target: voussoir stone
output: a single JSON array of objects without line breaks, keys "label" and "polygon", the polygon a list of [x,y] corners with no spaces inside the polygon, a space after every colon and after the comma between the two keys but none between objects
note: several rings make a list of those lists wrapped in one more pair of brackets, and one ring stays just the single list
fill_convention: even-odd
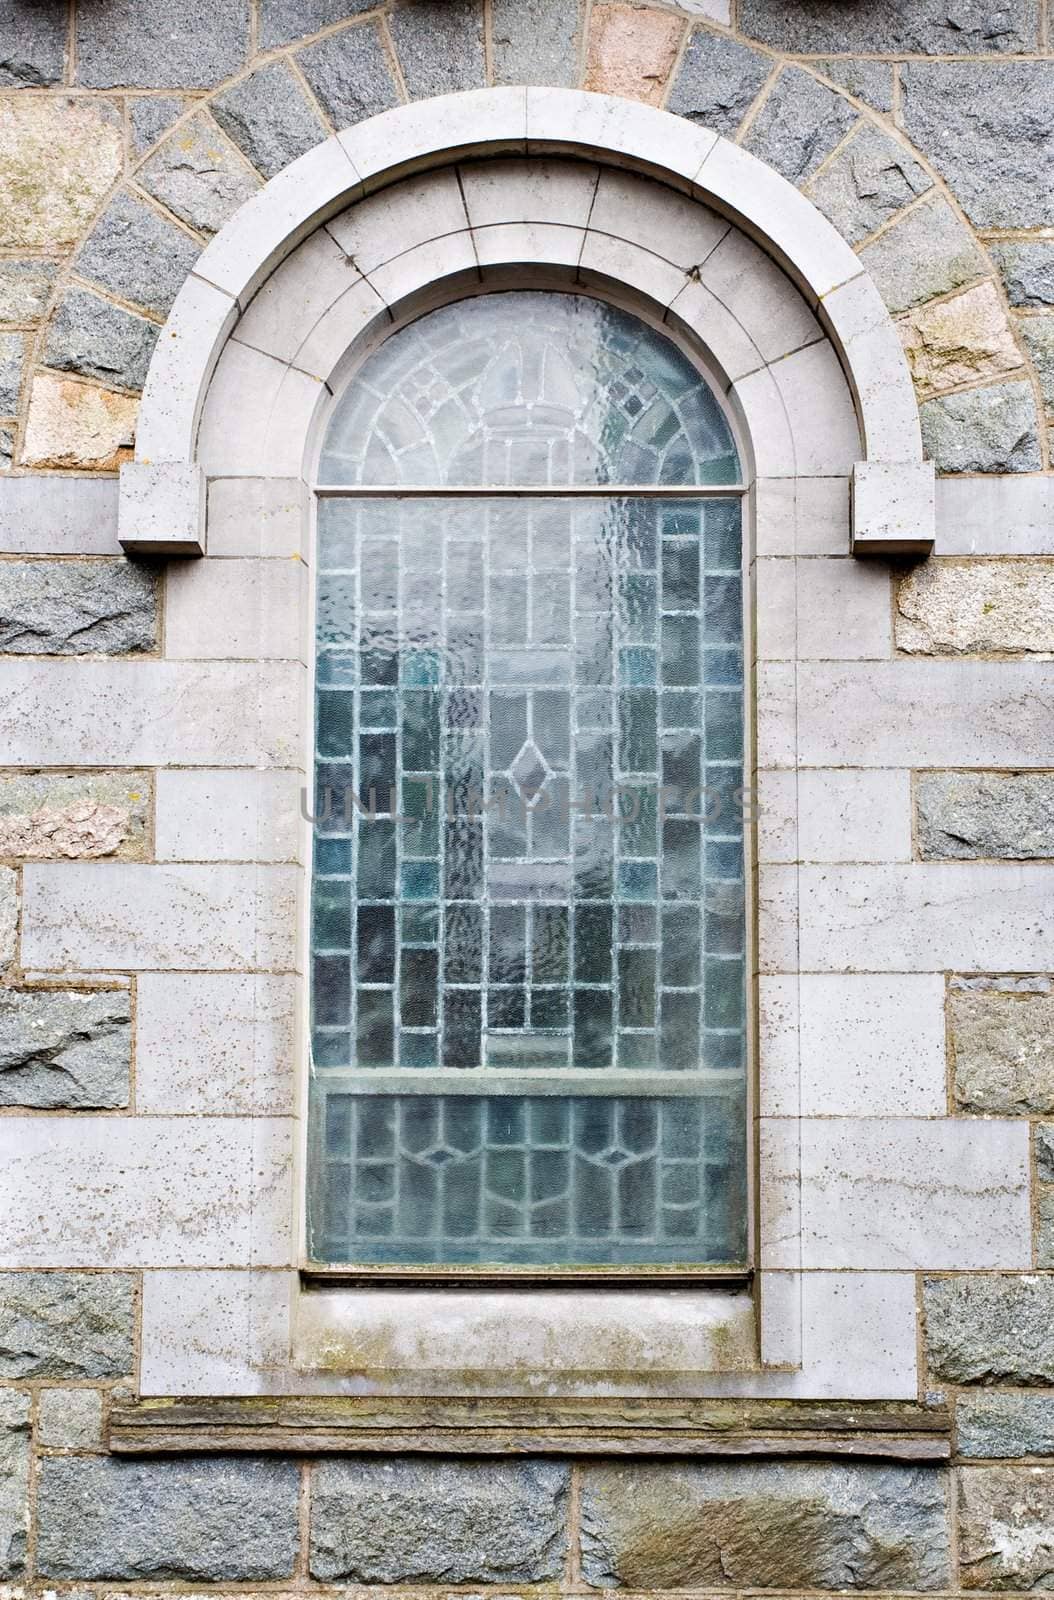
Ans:
[{"label": "voussoir stone", "polygon": [[44,312],[58,273],[58,262],[28,259],[24,260],[0,260],[0,323],[37,322]]},{"label": "voussoir stone", "polygon": [[556,1580],[562,1570],[566,1548],[567,1467],[544,1461],[441,1462],[425,1460],[331,1460],[316,1467],[311,1502],[311,1572],[316,1579],[382,1583],[524,1583]]},{"label": "voussoir stone", "polygon": [[953,1090],[957,1105],[963,1110],[1002,1115],[1046,1114],[1054,1111],[1054,995],[967,990],[951,987],[948,998],[949,1033],[954,1063]]},{"label": "voussoir stone", "polygon": [[114,471],[128,456],[133,443],[139,397],[45,371],[37,373],[32,382],[23,449],[23,463],[30,466]]},{"label": "voussoir stone", "polygon": [[1002,859],[1021,860],[1054,858],[1054,774],[1040,773],[923,772],[916,780],[916,833],[920,855],[925,859]]},{"label": "voussoir stone", "polygon": [[898,328],[917,394],[922,399],[980,379],[992,379],[1023,370],[1023,359],[995,285],[990,281],[976,285],[936,304],[920,306],[901,320]]},{"label": "voussoir stone", "polygon": [[307,99],[298,81],[284,62],[274,62],[262,68],[213,99],[211,109],[216,121],[258,170],[268,178],[324,140],[329,132]]},{"label": "voussoir stone", "polygon": [[123,126],[118,107],[100,98],[79,99],[45,95],[29,95],[0,99],[0,148],[4,151],[0,172],[0,248],[58,250],[73,244],[94,214],[102,197],[120,174],[123,158]]},{"label": "voussoir stone", "polygon": [[741,0],[738,23],[743,32],[790,53],[815,54],[829,50],[843,52],[935,54],[984,54],[1035,50],[1039,38],[1036,0],[1011,0],[994,7],[989,0],[960,0],[953,6],[942,0],[872,0],[864,7],[855,0]]},{"label": "voussoir stone", "polygon": [[129,108],[129,127],[131,147],[135,155],[142,156],[159,141],[172,125],[188,108],[191,102],[184,97],[176,95],[169,96],[151,95],[132,98]]},{"label": "voussoir stone", "polygon": [[1054,1382],[1054,1278],[1031,1275],[966,1275],[924,1280],[923,1294],[926,1350],[930,1372],[936,1379],[959,1384],[986,1384],[1045,1385]]},{"label": "voussoir stone", "polygon": [[139,184],[197,232],[207,235],[215,234],[235,211],[258,190],[260,180],[230,146],[210,117],[203,111],[180,126],[157,147],[137,173]]},{"label": "voussoir stone", "polygon": [[744,141],[746,147],[793,183],[800,183],[814,171],[845,135],[859,114],[843,97],[800,68],[788,67],[781,72],[772,90],[761,106]]},{"label": "voussoir stone", "polygon": [[858,1589],[891,1588],[935,1590],[948,1583],[948,1532],[942,1471],[872,1465],[781,1463],[673,1466],[638,1462],[628,1465],[586,1467],[583,1477],[582,1558],[585,1581],[602,1588],[657,1589],[751,1587]]},{"label": "voussoir stone", "polygon": [[870,123],[864,123],[849,139],[838,153],[806,187],[806,193],[850,243],[855,243],[872,233],[893,215],[933,185],[930,177],[903,146]]},{"label": "voussoir stone", "polygon": [[1031,241],[1003,241],[991,243],[988,247],[1004,282],[1009,302],[1013,307],[1034,308],[1054,305],[1054,240]]},{"label": "voussoir stone", "polygon": [[224,4],[205,8],[191,0],[109,0],[109,4],[79,5],[76,14],[77,82],[88,87],[207,88],[233,73],[245,62],[249,39],[249,0],[224,0]]},{"label": "voussoir stone", "polygon": [[591,10],[587,47],[585,89],[656,104],[661,100],[681,42],[684,22],[678,17],[662,11],[642,9],[629,4],[613,3],[595,7]]},{"label": "voussoir stone", "polygon": [[877,238],[861,248],[860,257],[891,313],[903,312],[984,276],[989,271],[978,246],[948,202],[940,194],[924,199]]},{"label": "voussoir stone", "polygon": [[893,77],[891,65],[883,62],[835,57],[829,60],[813,62],[815,68],[842,89],[881,112],[891,112],[893,108]]},{"label": "voussoir stone", "polygon": [[30,1398],[28,1394],[10,1390],[0,1390],[0,1579],[17,1577],[24,1571],[28,1524],[28,1507],[27,1503],[30,1449]]},{"label": "voussoir stone", "polygon": [[734,134],[775,66],[773,58],[735,39],[699,27],[693,31],[671,89],[666,109],[689,120],[728,135]]},{"label": "voussoir stone", "polygon": [[157,324],[136,315],[87,290],[74,286],[69,289],[57,309],[48,330],[44,358],[49,368],[76,373],[128,389],[142,390],[159,330]]},{"label": "voussoir stone", "polygon": [[936,559],[914,568],[896,586],[895,641],[898,649],[915,654],[938,655],[1004,654],[1025,656],[1054,654],[1054,564],[1040,559],[1023,558],[1004,561]]},{"label": "voussoir stone", "polygon": [[430,0],[397,0],[389,16],[390,30],[408,93],[412,99],[425,98],[484,86],[486,80],[482,0],[448,0],[439,8]]},{"label": "voussoir stone", "polygon": [[569,87],[576,87],[578,76],[578,31],[580,19],[578,9],[564,0],[492,0],[492,42],[495,83],[502,85],[530,84]]},{"label": "voussoir stone", "polygon": [[1038,423],[1034,393],[1030,382],[1021,380],[944,395],[922,402],[919,411],[924,450],[940,471],[990,473],[1039,471],[1042,463],[1038,439]]},{"label": "voussoir stone", "polygon": [[1005,1459],[1023,1456],[1054,1454],[1054,1395],[1009,1393],[997,1391],[966,1392],[959,1396],[956,1405],[956,1430],[959,1454],[963,1457]]},{"label": "voussoir stone", "polygon": [[1045,1590],[1054,1587],[1054,1466],[1005,1466],[963,1467],[959,1472],[960,1581],[964,1590]]},{"label": "voussoir stone", "polygon": [[131,1011],[128,991],[23,991],[0,989],[0,1105],[41,1109],[110,1108],[128,1104],[131,1045]]},{"label": "voussoir stone", "polygon": [[397,105],[400,98],[378,25],[369,21],[329,34],[297,53],[296,61],[324,111],[339,131]]},{"label": "voussoir stone", "polygon": [[293,1461],[239,1457],[192,1458],[175,1461],[146,1461],[60,1457],[43,1461],[38,1487],[37,1571],[50,1578],[146,1580],[175,1579],[210,1582],[280,1579],[291,1575],[298,1545],[298,1469]]},{"label": "voussoir stone", "polygon": [[5,1378],[116,1379],[131,1374],[134,1358],[134,1279],[130,1274],[46,1272],[0,1272],[0,1375]]},{"label": "voussoir stone", "polygon": [[95,653],[116,655],[153,650],[158,636],[158,578],[152,570],[122,558],[103,558],[95,560],[16,560],[0,563],[0,654],[73,655]]},{"label": "voussoir stone", "polygon": [[75,265],[78,273],[123,299],[165,316],[200,253],[200,245],[188,234],[158,214],[152,207],[130,194],[118,192],[110,202],[77,255]]},{"label": "voussoir stone", "polygon": [[377,0],[259,0],[259,43],[262,50],[290,43],[308,36],[361,12],[375,9]]}]

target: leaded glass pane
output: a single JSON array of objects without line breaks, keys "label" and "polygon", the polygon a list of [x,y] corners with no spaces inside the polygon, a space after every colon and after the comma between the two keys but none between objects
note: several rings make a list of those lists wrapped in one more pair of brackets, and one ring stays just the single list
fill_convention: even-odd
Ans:
[{"label": "leaded glass pane", "polygon": [[[629,313],[583,295],[509,292],[475,297],[429,313],[387,341],[367,361],[334,411],[319,469],[321,483],[348,485],[651,485],[732,484],[739,480],[739,466],[729,427],[718,402],[697,371],[672,342]],[[506,586],[511,608],[521,603],[513,569]]]}]

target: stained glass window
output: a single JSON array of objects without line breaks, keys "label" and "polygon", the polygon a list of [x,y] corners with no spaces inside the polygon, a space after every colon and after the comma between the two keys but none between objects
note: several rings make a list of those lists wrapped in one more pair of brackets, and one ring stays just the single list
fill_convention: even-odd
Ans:
[{"label": "stained glass window", "polygon": [[[743,824],[743,654],[739,496],[736,451],[722,411],[698,372],[668,339],[629,314],[577,295],[509,293],[472,299],[423,317],[380,346],[336,408],[322,455],[318,517],[316,767],[312,923],[312,1259],[351,1264],[571,1267],[742,1263],[745,1256],[745,946]],[[523,493],[428,494],[452,486]],[[398,494],[356,492],[391,484]]]}]

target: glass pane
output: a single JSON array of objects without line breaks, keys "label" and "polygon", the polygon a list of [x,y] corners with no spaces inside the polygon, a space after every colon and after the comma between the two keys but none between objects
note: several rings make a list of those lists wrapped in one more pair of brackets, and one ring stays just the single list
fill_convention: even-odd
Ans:
[{"label": "glass pane", "polygon": [[313,1257],[337,1261],[532,1263],[739,1262],[745,1255],[743,759],[739,501],[545,497],[516,499],[331,499],[320,502],[312,1036],[316,1169],[310,1216]]},{"label": "glass pane", "polygon": [[[392,336],[367,360],[334,411],[318,473],[323,484],[510,486],[732,484],[739,480],[739,465],[729,427],[717,400],[695,368],[670,340],[631,314],[588,297],[561,293],[513,292],[474,297],[433,311]],[[527,601],[521,585],[512,577],[503,586],[512,615]]]}]

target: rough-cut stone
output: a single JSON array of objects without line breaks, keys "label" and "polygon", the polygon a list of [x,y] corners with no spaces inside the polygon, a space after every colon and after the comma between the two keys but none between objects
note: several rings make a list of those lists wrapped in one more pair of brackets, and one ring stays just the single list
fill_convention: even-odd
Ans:
[{"label": "rough-cut stone", "polygon": [[584,1472],[582,1508],[582,1562],[585,1581],[602,1588],[657,1589],[748,1587],[863,1589],[879,1588],[938,1589],[948,1583],[948,1535],[942,1472],[872,1465],[756,1464],[674,1466],[636,1462],[630,1465],[587,1467]]},{"label": "rough-cut stone", "polygon": [[0,264],[0,323],[35,322],[42,316],[52,290],[58,270],[57,262],[42,260],[2,260]]},{"label": "rough-cut stone", "polygon": [[932,186],[930,177],[900,144],[870,123],[864,123],[851,137],[829,164],[822,169],[806,188],[806,192],[851,244],[870,234],[916,197]]},{"label": "rough-cut stone", "polygon": [[881,112],[891,112],[893,108],[893,69],[888,63],[842,58],[835,58],[830,60],[813,62],[814,67],[839,87]]},{"label": "rough-cut stone", "polygon": [[953,5],[941,0],[872,0],[864,7],[856,0],[741,0],[738,23],[743,32],[791,54],[817,54],[830,51],[876,54],[985,54],[1036,50],[1038,39],[1037,0],[1009,0],[995,7],[990,0],[959,0]]},{"label": "rough-cut stone", "polygon": [[992,242],[988,247],[1002,278],[1010,304],[1015,307],[1032,308],[1054,305],[1054,240]]},{"label": "rough-cut stone", "polygon": [[79,5],[76,15],[77,83],[90,87],[209,88],[245,64],[249,32],[249,0],[224,0],[224,4],[205,8],[191,0],[110,0],[107,5]]},{"label": "rough-cut stone", "polygon": [[928,772],[919,774],[916,784],[916,830],[919,852],[924,859],[1054,859],[1054,775],[1043,773]]},{"label": "rough-cut stone", "polygon": [[76,859],[112,856],[129,859],[141,858],[145,850],[151,791],[148,773],[126,771],[110,773],[12,773],[0,775],[0,858],[45,859]]},{"label": "rough-cut stone", "polygon": [[1054,1124],[1039,1124],[1034,1129],[1034,1144],[1037,1176],[1042,1182],[1054,1183]]},{"label": "rough-cut stone", "polygon": [[74,286],[69,288],[55,313],[49,328],[44,355],[47,365],[60,371],[71,372],[129,389],[142,389],[159,330],[157,324],[135,315],[87,290]]},{"label": "rough-cut stone", "polygon": [[961,1456],[985,1459],[1054,1454],[1054,1395],[987,1392],[961,1394],[956,1405],[956,1426],[958,1449]]},{"label": "rough-cut stone", "polygon": [[492,0],[491,25],[495,83],[506,85],[523,83],[570,87],[577,86],[579,8],[565,0]]},{"label": "rough-cut stone", "polygon": [[0,414],[14,416],[18,409],[25,354],[25,340],[23,335],[18,333],[0,333]]},{"label": "rough-cut stone", "polygon": [[1038,1267],[1048,1269],[1054,1266],[1054,1185],[1038,1184],[1036,1190],[1036,1204],[1037,1222],[1035,1243],[1036,1255],[1035,1260]]},{"label": "rough-cut stone", "polygon": [[1054,1468],[1033,1466],[988,1466],[961,1468],[959,1474],[960,1583],[965,1590],[1033,1590],[1054,1588]]},{"label": "rough-cut stone", "polygon": [[153,649],[157,642],[158,582],[155,571],[122,558],[72,559],[60,560],[14,560],[0,563],[0,654],[38,654],[55,655],[102,654],[118,655]]},{"label": "rough-cut stone", "polygon": [[190,226],[206,236],[215,233],[238,208],[257,191],[259,181],[225,139],[207,113],[202,112],[175,130],[154,152],[138,173],[139,184]]},{"label": "rough-cut stone", "polygon": [[525,1583],[557,1579],[562,1569],[566,1545],[567,1468],[553,1463],[530,1461],[440,1462],[424,1460],[330,1460],[316,1467],[311,1504],[311,1574],[318,1579],[380,1583]]},{"label": "rough-cut stone", "polygon": [[756,115],[744,142],[746,147],[794,183],[800,183],[813,172],[846,134],[857,116],[856,110],[840,95],[800,68],[790,66],[781,72],[773,88]]},{"label": "rough-cut stone", "polygon": [[484,86],[486,79],[484,49],[482,0],[448,0],[439,8],[430,0],[398,0],[388,20],[403,77],[411,99],[425,98]]},{"label": "rough-cut stone", "polygon": [[133,302],[160,315],[166,315],[201,250],[196,241],[133,195],[119,192],[110,202],[75,259],[75,271],[125,300]]},{"label": "rough-cut stone", "polygon": [[17,876],[13,869],[5,867],[0,869],[0,964],[6,964],[12,960],[15,953],[18,919],[18,887]]},{"label": "rough-cut stone", "polygon": [[640,9],[628,4],[611,3],[594,6],[591,13],[587,45],[585,88],[655,105],[660,102],[677,54],[684,27],[681,18],[661,11]]},{"label": "rough-cut stone", "polygon": [[1042,1114],[1054,1112],[1054,995],[970,991],[951,988],[948,1000],[949,1035],[954,1065],[953,1085],[956,1104],[963,1110],[1003,1115]]},{"label": "rough-cut stone", "polygon": [[265,177],[272,177],[292,161],[326,139],[328,131],[305,96],[296,78],[285,63],[275,62],[262,68],[211,101],[212,113],[220,126]]},{"label": "rough-cut stone", "polygon": [[74,243],[95,212],[102,197],[120,174],[123,157],[122,121],[117,107],[104,100],[33,95],[0,99],[0,248],[60,250]]},{"label": "rough-cut stone", "polygon": [[923,1290],[926,1345],[929,1368],[935,1378],[954,1384],[1005,1383],[1027,1386],[1054,1383],[1054,1278],[1035,1276],[981,1275],[925,1279]]},{"label": "rough-cut stone", "polygon": [[129,991],[21,991],[4,989],[0,991],[0,1105],[52,1109],[111,1108],[128,1104],[131,1043],[131,1007]]},{"label": "rough-cut stone", "polygon": [[927,400],[919,405],[924,451],[941,472],[1038,472],[1042,464],[1038,440],[1035,396],[1030,382],[1014,381]]},{"label": "rough-cut stone", "polygon": [[259,48],[266,49],[287,44],[308,36],[358,13],[375,9],[377,0],[259,0]]},{"label": "rough-cut stone", "polygon": [[9,469],[13,462],[15,440],[14,429],[9,425],[0,426],[0,468]]},{"label": "rough-cut stone", "polygon": [[138,398],[52,374],[42,373],[33,378],[23,450],[24,463],[29,466],[99,470],[114,470],[128,455],[133,444]]},{"label": "rough-cut stone", "polygon": [[1049,175],[1054,156],[1054,62],[984,63],[911,63],[905,64],[901,72],[903,125],[910,139],[934,164],[976,227],[1029,229],[1050,224]]},{"label": "rough-cut stone", "polygon": [[28,1394],[0,1389],[0,1578],[17,1577],[24,1570],[28,1525],[28,1489],[30,1442],[30,1400]]},{"label": "rough-cut stone", "polygon": [[377,23],[369,22],[326,36],[298,53],[296,60],[323,109],[338,130],[349,127],[398,104],[400,98]]},{"label": "rough-cut stone", "polygon": [[943,196],[936,195],[923,201],[871,243],[861,248],[861,259],[891,312],[903,312],[936,296],[948,293],[986,274],[988,268],[972,236]]},{"label": "rough-cut stone", "polygon": [[40,1393],[38,1419],[38,1436],[41,1443],[50,1448],[92,1450],[100,1447],[102,1432],[102,1396],[98,1390],[74,1388],[70,1389],[45,1389]]},{"label": "rough-cut stone", "polygon": [[133,153],[137,156],[143,156],[188,108],[191,102],[184,97],[153,95],[133,98],[130,102],[129,115],[130,140]]},{"label": "rough-cut stone", "polygon": [[1017,327],[1039,380],[1044,409],[1049,422],[1054,416],[1054,314],[1024,317],[1016,319]]},{"label": "rough-cut stone", "polygon": [[6,0],[0,7],[0,89],[39,88],[62,82],[68,39],[68,16],[62,5],[50,3],[26,5],[24,0]]},{"label": "rough-cut stone", "polygon": [[1042,655],[1054,653],[1054,563],[1028,558],[999,561],[946,559],[930,561],[913,569],[899,582],[896,592],[895,641],[899,649],[917,654],[942,655],[975,655],[979,654]]},{"label": "rough-cut stone", "polygon": [[299,1474],[295,1462],[285,1460],[219,1457],[147,1462],[59,1457],[43,1461],[38,1488],[38,1571],[47,1577],[67,1579],[181,1579],[210,1582],[278,1579],[291,1576],[298,1543],[297,1507]]},{"label": "rough-cut stone", "polygon": [[919,307],[901,321],[899,331],[917,393],[922,399],[980,379],[996,378],[1022,369],[1023,361],[994,283],[986,281],[937,304]]},{"label": "rough-cut stone", "polygon": [[775,66],[772,58],[738,41],[704,28],[698,28],[693,31],[672,87],[667,108],[672,112],[726,135],[734,134]]},{"label": "rough-cut stone", "polygon": [[118,1379],[131,1374],[134,1360],[134,1278],[128,1274],[44,1272],[0,1272],[0,1375],[5,1378]]}]

